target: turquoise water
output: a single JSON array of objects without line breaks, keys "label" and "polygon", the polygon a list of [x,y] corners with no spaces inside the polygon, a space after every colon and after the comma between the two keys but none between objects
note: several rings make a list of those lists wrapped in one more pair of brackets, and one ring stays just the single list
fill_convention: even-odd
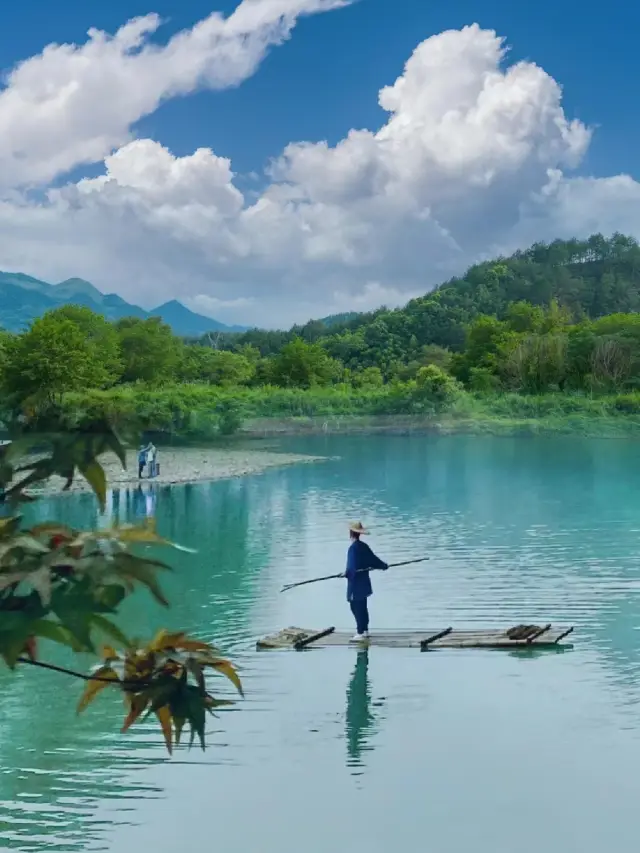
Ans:
[{"label": "turquoise water", "polygon": [[[79,719],[74,710],[81,687],[63,675],[32,671],[0,672],[0,850],[51,851],[152,849],[156,853],[218,849],[228,853],[420,852],[537,853],[542,849],[586,853],[635,849],[640,755],[640,448],[634,443],[558,438],[532,439],[371,437],[299,440],[286,447],[341,458],[237,480],[117,496],[110,511],[122,519],[156,510],[160,531],[200,553],[180,557],[166,587],[175,605],[166,613],[143,595],[129,605],[128,618],[142,634],[161,626],[186,627],[217,642],[241,666],[247,698],[212,722],[207,752],[181,750],[169,760],[153,725],[141,725],[123,737],[118,732],[123,707],[117,695],[104,695]],[[279,594],[281,584],[342,569],[345,552],[345,522],[356,517],[371,526],[373,549],[390,561],[430,554],[430,562],[373,576],[372,629],[505,626],[526,620],[575,624],[573,651],[525,656],[484,650],[453,650],[421,654],[414,650],[332,648],[301,653],[254,652],[255,637],[287,625],[352,627],[341,580]],[[92,497],[81,496],[41,502],[32,512],[42,518],[53,512],[83,526],[97,521]]]}]

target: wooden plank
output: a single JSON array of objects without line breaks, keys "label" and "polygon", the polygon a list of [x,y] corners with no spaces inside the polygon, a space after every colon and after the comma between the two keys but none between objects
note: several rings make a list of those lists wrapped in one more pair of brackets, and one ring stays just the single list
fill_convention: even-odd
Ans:
[{"label": "wooden plank", "polygon": [[[554,627],[550,625],[536,626],[534,631],[524,631],[515,639],[510,639],[505,630],[493,629],[483,630],[478,628],[464,629],[449,628],[429,631],[373,632],[366,643],[373,647],[434,649],[453,648],[495,648],[542,647],[556,645],[573,631],[573,627]],[[308,645],[317,643],[318,647],[331,646],[359,646],[353,642],[351,633],[332,629],[319,630],[290,627],[258,640],[257,649],[285,649],[304,648]]]},{"label": "wooden plank", "polygon": [[527,645],[532,643],[544,634],[551,629],[551,623],[547,623],[547,625],[540,628],[526,639]]},{"label": "wooden plank", "polygon": [[420,641],[420,647],[421,651],[426,651],[429,645],[430,644],[447,636],[453,631],[452,627],[447,628],[435,634]]},{"label": "wooden plank", "polygon": [[558,643],[567,636],[571,633],[572,633],[574,629],[573,626],[571,626],[558,636],[555,642]]},{"label": "wooden plank", "polygon": [[299,651],[306,647],[312,643],[326,637],[334,632],[335,632],[335,627],[330,627],[317,633],[311,635],[294,643],[294,649]]}]

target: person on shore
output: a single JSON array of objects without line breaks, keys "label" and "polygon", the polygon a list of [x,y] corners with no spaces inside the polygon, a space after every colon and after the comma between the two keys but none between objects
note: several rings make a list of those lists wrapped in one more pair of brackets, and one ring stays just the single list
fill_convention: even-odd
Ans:
[{"label": "person on shore", "polygon": [[147,462],[147,451],[144,445],[140,445],[138,456],[138,479],[141,479]]},{"label": "person on shore", "polygon": [[369,635],[369,622],[368,599],[373,593],[370,577],[369,569],[377,569],[386,570],[389,566],[375,555],[369,546],[361,540],[361,536],[368,534],[360,521],[350,524],[349,530],[351,542],[347,554],[347,565],[344,575],[347,580],[347,599],[356,622],[356,633],[351,640],[355,642],[368,639]]},{"label": "person on shore", "polygon": [[146,449],[146,455],[147,461],[149,465],[149,478],[154,478],[156,469],[156,459],[157,453],[155,445],[150,441]]}]

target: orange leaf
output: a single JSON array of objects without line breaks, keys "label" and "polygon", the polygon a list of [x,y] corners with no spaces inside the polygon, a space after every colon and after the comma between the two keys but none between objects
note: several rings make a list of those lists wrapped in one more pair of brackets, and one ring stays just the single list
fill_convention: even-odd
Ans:
[{"label": "orange leaf", "polygon": [[86,708],[97,695],[100,692],[112,682],[117,683],[119,679],[116,673],[107,665],[98,669],[93,675],[98,678],[106,680],[95,680],[89,681],[82,695],[77,708],[77,714]]},{"label": "orange leaf", "polygon": [[154,711],[160,723],[164,737],[167,749],[170,755],[172,752],[173,740],[172,717],[168,704]]},{"label": "orange leaf", "polygon": [[119,655],[113,647],[106,645],[101,648],[102,657],[106,660],[115,660],[119,659]]},{"label": "orange leaf", "polygon": [[142,696],[136,696],[130,700],[130,709],[121,730],[122,733],[126,732],[135,721],[139,718],[146,708],[149,703],[149,700]]},{"label": "orange leaf", "polygon": [[201,651],[208,652],[212,651],[212,646],[206,642],[187,637],[186,632],[180,632],[170,633],[162,629],[154,639],[150,647],[154,650],[159,651],[171,648],[178,650],[189,651]]},{"label": "orange leaf", "polygon": [[231,706],[235,704],[234,700],[217,699],[209,695],[208,694],[204,701],[205,707],[211,709],[226,706]]},{"label": "orange leaf", "polygon": [[205,642],[189,638],[182,634],[182,639],[177,640],[175,646],[176,649],[187,651],[199,651],[208,652],[212,651],[212,646]]},{"label": "orange leaf", "polygon": [[244,696],[242,685],[239,677],[233,665],[228,660],[221,659],[211,663],[212,668],[226,676],[233,684],[241,695]]},{"label": "orange leaf", "polygon": [[181,635],[173,635],[166,631],[166,629],[161,629],[148,646],[149,650],[156,652],[163,650],[171,646],[169,639],[173,637]]}]

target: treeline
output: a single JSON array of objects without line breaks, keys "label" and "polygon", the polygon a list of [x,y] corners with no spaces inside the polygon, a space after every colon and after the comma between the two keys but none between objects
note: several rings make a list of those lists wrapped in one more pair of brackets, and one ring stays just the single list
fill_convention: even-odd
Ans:
[{"label": "treeline", "polygon": [[264,357],[273,354],[297,336],[309,343],[321,342],[326,351],[352,369],[378,365],[388,377],[396,370],[397,363],[406,364],[421,358],[425,346],[436,345],[454,352],[464,350],[467,326],[481,314],[504,320],[512,303],[522,301],[544,308],[554,300],[567,310],[574,323],[615,313],[632,313],[640,310],[640,248],[633,238],[617,234],[610,239],[595,235],[584,241],[556,241],[550,244],[536,244],[526,251],[471,267],[463,277],[452,279],[424,296],[411,301],[403,308],[394,310],[382,309],[366,314],[360,314],[327,326],[324,321],[313,321],[285,332],[255,329],[239,335],[220,335],[219,345],[230,350],[247,344],[257,348]]},{"label": "treeline", "polygon": [[465,395],[477,398],[499,395],[537,396],[547,394],[598,397],[617,395],[616,410],[640,411],[640,322],[640,247],[630,238],[618,236],[538,245],[508,258],[482,264],[401,309],[332,317],[284,332],[254,331],[195,342],[180,339],[159,319],[126,318],[113,324],[82,306],[64,306],[42,316],[20,335],[0,335],[0,388],[5,411],[22,414],[61,406],[71,415],[75,410],[139,420],[145,427],[199,435],[234,431],[245,416],[327,413],[427,414],[458,406]]}]

